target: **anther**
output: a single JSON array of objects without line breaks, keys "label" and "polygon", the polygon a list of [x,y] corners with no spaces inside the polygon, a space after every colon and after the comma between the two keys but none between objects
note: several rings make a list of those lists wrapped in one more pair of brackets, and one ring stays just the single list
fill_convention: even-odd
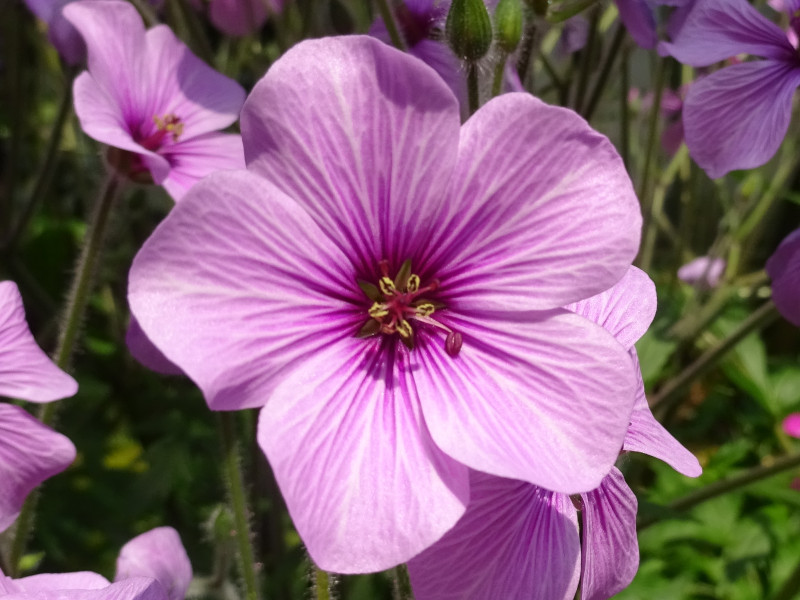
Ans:
[{"label": "anther", "polygon": [[379,281],[379,286],[382,293],[386,296],[390,296],[394,294],[396,290],[394,283],[391,278],[387,276],[383,276]]},{"label": "anther", "polygon": [[411,274],[408,279],[407,286],[407,291],[411,293],[415,293],[419,290],[420,286],[420,280],[419,276],[415,274]]},{"label": "anther", "polygon": [[459,353],[461,349],[463,343],[463,339],[462,335],[458,332],[450,331],[446,338],[445,348],[447,353],[452,357],[456,357]]}]

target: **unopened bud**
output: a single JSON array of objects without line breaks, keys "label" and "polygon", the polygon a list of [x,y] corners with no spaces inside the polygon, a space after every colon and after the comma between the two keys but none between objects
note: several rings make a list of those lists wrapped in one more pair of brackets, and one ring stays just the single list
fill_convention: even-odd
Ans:
[{"label": "unopened bud", "polygon": [[495,32],[497,44],[505,53],[510,54],[515,51],[520,41],[522,35],[523,13],[522,5],[520,0],[500,0],[495,10]]},{"label": "unopened bud", "polygon": [[458,57],[468,62],[475,62],[486,55],[491,45],[492,39],[492,25],[487,9],[482,0],[453,0],[447,17],[445,31],[448,44]]}]

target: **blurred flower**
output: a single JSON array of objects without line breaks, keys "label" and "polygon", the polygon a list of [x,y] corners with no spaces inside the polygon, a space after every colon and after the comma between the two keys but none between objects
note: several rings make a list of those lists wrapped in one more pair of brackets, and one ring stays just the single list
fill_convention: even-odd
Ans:
[{"label": "blurred flower", "polygon": [[[572,600],[580,579],[582,600],[599,600],[611,597],[631,583],[638,567],[638,544],[636,534],[637,500],[618,469],[614,467],[595,490],[572,497],[519,481],[495,477],[475,471],[471,472],[470,504],[464,516],[442,539],[409,562],[409,570],[415,595],[424,600],[501,598],[508,600],[539,598],[543,600]],[[645,273],[632,267],[624,278],[610,290],[570,307],[574,311],[602,325],[635,357],[634,342],[646,331],[654,316],[656,308],[655,288]],[[639,378],[636,404],[622,449],[646,453],[663,460],[685,475],[695,477],[702,473],[698,461],[654,419],[645,397],[638,361],[632,366]],[[581,550],[576,503],[582,512],[583,542]]]},{"label": "blurred flower", "polygon": [[[707,66],[739,54],[751,54],[765,59],[741,63],[718,70],[691,85],[685,99],[683,118],[687,145],[694,160],[713,178],[718,178],[733,170],[755,168],[767,162],[777,151],[788,129],[794,92],[800,81],[800,65],[796,50],[778,26],[768,20],[745,0],[696,0],[684,24],[671,43],[662,43],[659,48],[683,63],[695,66]],[[799,21],[792,16],[792,27],[797,30]],[[791,4],[800,6],[799,0],[792,0]]]},{"label": "blurred flower", "polygon": [[[655,13],[659,6],[688,7],[696,0],[615,0],[619,13],[619,17],[630,35],[637,44],[643,48],[648,49],[655,48],[658,41]],[[671,22],[667,28],[674,27]]]},{"label": "blurred flower", "polygon": [[580,14],[567,20],[563,25],[557,46],[558,52],[563,55],[568,55],[578,51],[585,47],[588,37],[589,22]]},{"label": "blurred flower", "polygon": [[705,256],[701,256],[680,267],[677,273],[678,278],[691,285],[696,285],[703,288],[712,288],[717,287],[726,267],[726,262],[724,259]]},{"label": "blurred flower", "polygon": [[192,578],[192,567],[177,531],[170,527],[159,527],[137,536],[124,545],[117,560],[115,582],[135,577],[148,577],[158,580],[166,592],[169,600],[184,600]]},{"label": "blurred flower", "polygon": [[[75,448],[66,437],[43,425],[18,406],[0,402],[0,527],[0,531],[7,529],[17,517],[27,495],[46,479],[64,470],[75,459]],[[76,382],[57,367],[37,345],[27,326],[21,297],[14,282],[0,282],[0,395],[37,402],[48,402],[74,395],[77,390]]]},{"label": "blurred flower", "polygon": [[214,26],[227,35],[238,37],[248,35],[262,28],[269,15],[281,12],[287,0],[188,0],[198,10],[207,6],[208,16]]},{"label": "blurred flower", "polygon": [[88,49],[88,70],[77,77],[74,85],[75,109],[83,129],[89,136],[114,148],[108,155],[110,164],[135,180],[163,185],[176,201],[198,180],[215,170],[244,168],[241,136],[216,132],[236,121],[244,98],[244,90],[234,81],[218,73],[202,62],[164,25],[157,26],[146,32],[140,17],[131,4],[118,0],[83,0],[68,5],[64,10],[65,17],[82,33]]},{"label": "blurred flower", "polygon": [[62,11],[63,7],[75,0],[25,0],[28,9],[35,14],[37,18],[44,22],[48,28],[48,38],[67,64],[75,65],[81,62],[86,54],[86,48],[81,36],[75,28],[65,19]]},{"label": "blurred flower", "polygon": [[785,318],[796,326],[800,327],[800,228],[786,237],[766,263],[766,271],[772,280],[772,298],[779,311]]},{"label": "blurred flower", "polygon": [[249,171],[220,173],[198,184],[161,224],[136,257],[129,277],[130,308],[148,337],[200,386],[211,409],[226,410],[262,406],[258,439],[271,464],[297,528],[317,565],[341,573],[379,570],[404,561],[434,542],[459,519],[468,500],[468,466],[570,493],[597,486],[616,458],[634,401],[635,377],[625,350],[603,328],[559,307],[609,288],[624,274],[638,247],[641,218],[632,187],[614,147],[570,110],[548,106],[527,94],[507,94],[489,101],[460,128],[457,101],[442,80],[418,60],[366,36],[301,41],[276,62],[246,101],[241,122]]},{"label": "blurred flower", "polygon": [[793,413],[785,418],[782,425],[784,432],[788,435],[795,437],[800,438],[800,413]]}]

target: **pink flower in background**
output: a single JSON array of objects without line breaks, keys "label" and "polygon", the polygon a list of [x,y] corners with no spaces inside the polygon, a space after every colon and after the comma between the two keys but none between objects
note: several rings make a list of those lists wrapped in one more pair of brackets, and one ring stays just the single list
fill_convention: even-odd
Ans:
[{"label": "pink flower in background", "polygon": [[644,49],[654,49],[658,42],[657,27],[655,14],[660,6],[667,6],[682,7],[680,14],[696,0],[615,0],[619,13],[620,19],[635,42]]},{"label": "pink flower in background", "polygon": [[712,288],[717,287],[721,278],[725,271],[726,263],[724,259],[705,256],[701,256],[696,258],[679,268],[677,275],[679,279],[691,285],[695,285],[705,288]]},{"label": "pink flower in background", "polygon": [[[765,18],[746,0],[695,0],[694,6],[671,43],[662,43],[659,48],[683,63],[698,67],[707,66],[740,54],[750,54],[764,59],[744,62],[718,70],[691,85],[684,104],[683,118],[686,140],[691,156],[711,178],[718,178],[733,170],[754,168],[763,165],[777,152],[789,127],[794,93],[800,82],[800,61],[796,50],[779,27]],[[797,0],[786,3],[791,17],[800,5]],[[793,15],[790,20],[794,29],[800,28],[800,21]]]},{"label": "pink flower in background", "polygon": [[772,280],[772,298],[776,306],[785,319],[800,327],[800,228],[786,237],[766,263],[766,271]]},{"label": "pink flower in background", "polygon": [[132,314],[155,345],[200,386],[211,409],[228,410],[261,406],[258,440],[269,459],[298,530],[317,565],[335,572],[377,571],[409,559],[443,535],[461,516],[468,501],[469,467],[571,493],[596,487],[618,456],[635,398],[635,376],[628,354],[610,334],[592,322],[559,307],[607,289],[623,276],[638,248],[641,217],[629,179],[613,146],[571,111],[546,105],[526,94],[507,94],[491,100],[460,128],[457,100],[442,80],[424,63],[366,36],[302,41],[280,58],[257,85],[243,108],[242,128],[249,171],[217,174],[198,184],[155,231],[135,259],[128,284]]},{"label": "pink flower in background", "polygon": [[79,572],[59,574],[41,574],[14,580],[5,576],[0,571],[0,597],[12,600],[184,600],[192,577],[192,569],[178,533],[170,527],[160,527],[140,535],[128,542],[121,551],[117,563],[117,574],[114,584],[94,572]]},{"label": "pink flower in background", "polygon": [[65,16],[82,34],[88,49],[88,71],[79,75],[74,84],[75,108],[83,130],[91,137],[122,151],[109,153],[109,161],[132,178],[161,184],[176,201],[198,180],[214,171],[244,167],[241,136],[217,132],[236,121],[244,98],[244,90],[234,81],[218,73],[201,61],[165,26],[157,26],[147,31],[133,5],[119,0],[84,0],[72,3],[64,9]]},{"label": "pink flower in background", "polygon": [[793,413],[785,418],[782,424],[783,429],[786,434],[795,437],[800,438],[800,413]]},{"label": "pink flower in background", "polygon": [[25,0],[28,9],[32,12],[42,21],[48,25],[48,38],[67,64],[75,65],[81,62],[86,54],[86,48],[80,33],[63,17],[63,7],[75,0]]},{"label": "pink flower in background", "polygon": [[286,0],[189,0],[197,10],[207,6],[208,17],[214,26],[227,35],[238,37],[248,35],[260,29],[271,14],[279,13],[284,7]]},{"label": "pink flower in background", "polygon": [[[442,539],[409,562],[409,572],[416,597],[422,600],[483,600],[489,598],[508,600],[572,600],[580,580],[582,600],[603,600],[619,592],[631,582],[638,568],[638,545],[636,533],[637,499],[615,466],[597,488],[579,495],[584,538],[581,545],[576,509],[571,498],[521,481],[495,477],[475,471],[471,471],[470,504],[464,516]],[[602,325],[635,357],[634,343],[647,329],[655,314],[656,304],[655,288],[645,273],[632,267],[625,277],[609,291],[573,305],[570,309]],[[646,453],[663,460],[685,475],[695,477],[702,473],[698,461],[655,420],[648,407],[638,363],[630,366],[639,376],[637,399],[622,449]]]},{"label": "pink flower in background", "polygon": [[[75,448],[66,437],[43,425],[18,406],[0,402],[0,507],[0,531],[7,529],[16,518],[28,494],[46,479],[64,470],[75,459]],[[21,297],[14,282],[0,282],[0,395],[37,402],[48,402],[74,395],[78,385],[71,377],[56,367],[36,343],[27,326]]]}]

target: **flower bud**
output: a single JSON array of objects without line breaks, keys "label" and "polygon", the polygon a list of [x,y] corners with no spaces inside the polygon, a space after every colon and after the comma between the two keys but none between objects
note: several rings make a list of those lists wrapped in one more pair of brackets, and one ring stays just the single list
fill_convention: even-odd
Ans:
[{"label": "flower bud", "polygon": [[489,50],[492,40],[492,26],[488,12],[482,0],[453,0],[447,17],[445,31],[448,44],[458,57],[468,62],[475,62],[484,56]]},{"label": "flower bud", "polygon": [[520,41],[522,34],[523,12],[520,0],[500,0],[496,7],[494,16],[495,26],[495,35],[498,46],[507,54],[513,53],[516,49]]}]

